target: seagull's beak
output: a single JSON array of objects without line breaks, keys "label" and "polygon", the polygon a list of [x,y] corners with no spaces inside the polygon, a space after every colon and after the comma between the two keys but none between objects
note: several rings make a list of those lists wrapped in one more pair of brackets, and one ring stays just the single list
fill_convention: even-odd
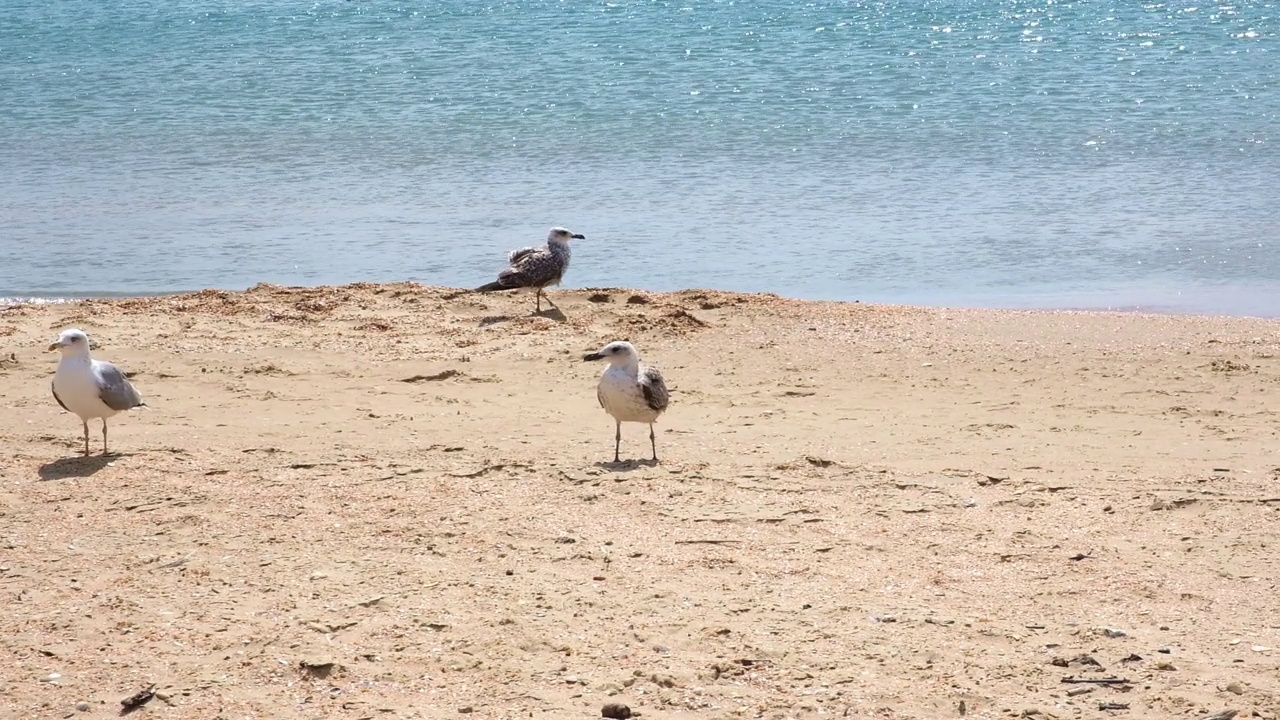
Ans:
[{"label": "seagull's beak", "polygon": [[48,350],[50,352],[58,350],[65,346],[61,341],[57,341],[49,345]]},{"label": "seagull's beak", "polygon": [[599,353],[592,353],[584,356],[584,361],[596,361],[602,359],[604,356]]},{"label": "seagull's beak", "polygon": [[586,239],[585,235],[579,233],[575,233],[570,236],[574,239]]}]

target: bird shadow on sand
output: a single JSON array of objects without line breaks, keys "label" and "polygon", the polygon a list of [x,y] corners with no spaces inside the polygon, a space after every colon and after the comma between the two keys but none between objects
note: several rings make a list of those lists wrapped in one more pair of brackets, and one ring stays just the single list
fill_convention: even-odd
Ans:
[{"label": "bird shadow on sand", "polygon": [[47,481],[75,478],[89,477],[124,455],[114,454],[105,455],[77,456],[63,458],[40,466],[38,474],[41,479]]},{"label": "bird shadow on sand", "polygon": [[[567,317],[557,308],[553,307],[545,310],[531,312],[527,317],[537,317],[546,318],[558,322],[567,322]],[[518,319],[514,316],[508,315],[493,315],[480,318],[478,325],[483,328]]]},{"label": "bird shadow on sand", "polygon": [[513,318],[507,315],[495,315],[493,316],[486,316],[480,319],[478,323],[479,327],[487,327],[512,320]]},{"label": "bird shadow on sand", "polygon": [[567,316],[557,307],[553,307],[540,311],[541,312],[536,311],[531,315],[534,317],[541,317],[553,320],[557,322],[563,322],[567,321]]},{"label": "bird shadow on sand", "polygon": [[659,466],[660,462],[650,459],[630,459],[617,462],[607,461],[596,462],[595,466],[601,469],[611,472],[628,472],[644,468],[653,468]]}]

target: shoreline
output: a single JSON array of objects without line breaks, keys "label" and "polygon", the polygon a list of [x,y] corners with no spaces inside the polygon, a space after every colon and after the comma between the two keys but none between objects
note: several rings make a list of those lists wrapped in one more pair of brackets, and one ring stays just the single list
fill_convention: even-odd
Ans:
[{"label": "shoreline", "polygon": [[[952,718],[963,701],[969,718],[1096,716],[1100,702],[1126,703],[1133,718],[1209,715],[1229,707],[1262,718],[1280,713],[1280,558],[1273,552],[1280,501],[1275,398],[1280,369],[1280,321],[1135,313],[945,309],[812,301],[708,291],[554,290],[556,310],[535,317],[531,293],[451,295],[454,291],[402,283],[222,291],[0,309],[0,435],[9,459],[0,466],[0,590],[13,601],[0,622],[0,688],[16,713],[61,718],[83,701],[98,713],[155,682],[154,709],[195,717],[598,717],[604,703],[624,703],[651,720],[819,717]],[[88,331],[97,355],[131,373],[149,408],[110,419],[113,456],[102,458],[96,420],[90,430],[95,456],[80,457],[81,425],[50,397],[51,338],[68,325]],[[673,399],[656,427],[660,464],[650,464],[647,427],[622,427],[622,464],[612,464],[615,428],[594,394],[601,367],[582,355],[624,337],[664,373]],[[1126,679],[1069,695],[1063,677]]]},{"label": "shoreline", "polygon": [[[792,297],[769,292],[748,292],[707,288],[688,288],[676,290],[650,290],[638,288],[598,287],[551,288],[552,293],[627,292],[659,295],[678,295],[692,293],[721,293],[748,297],[769,296],[798,302],[848,304],[944,311],[975,311],[1053,313],[1106,313],[1205,318],[1273,320],[1280,319],[1280,309],[1274,314],[1242,314],[1191,310],[1169,306],[1143,306],[1091,307],[1087,306],[1018,304],[1007,305],[959,305],[887,302]],[[358,281],[339,285],[284,285],[262,282],[241,290],[220,288],[142,293],[93,292],[63,295],[47,294],[0,296],[0,308],[24,305],[62,305],[85,301],[118,301],[196,295],[206,292],[247,293],[261,287],[285,290],[326,290],[375,286],[411,285],[424,289],[455,293],[464,291],[470,288],[429,285],[415,281],[375,282]]]}]

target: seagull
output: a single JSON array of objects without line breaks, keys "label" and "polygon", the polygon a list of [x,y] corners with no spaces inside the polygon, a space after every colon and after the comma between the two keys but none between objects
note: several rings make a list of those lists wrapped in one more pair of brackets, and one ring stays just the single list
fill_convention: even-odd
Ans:
[{"label": "seagull", "polygon": [[509,267],[500,272],[497,280],[477,288],[475,292],[487,292],[528,288],[536,289],[536,312],[541,312],[540,303],[544,288],[559,284],[569,265],[571,254],[569,244],[570,239],[585,239],[584,234],[574,233],[564,227],[552,227],[549,232],[546,245],[542,247],[525,247],[512,251],[508,257]]},{"label": "seagull", "polygon": [[82,330],[72,328],[63,331],[55,342],[49,346],[48,351],[60,351],[62,356],[51,384],[54,398],[63,409],[81,417],[84,434],[84,455],[90,456],[88,419],[101,418],[103,422],[103,455],[107,455],[107,418],[136,407],[146,407],[145,402],[122,371],[110,362],[91,359],[89,338]]},{"label": "seagull", "polygon": [[601,406],[615,419],[616,427],[614,463],[619,461],[622,422],[636,422],[649,424],[653,461],[657,463],[656,444],[653,425],[669,405],[669,393],[659,369],[641,363],[637,351],[631,343],[623,341],[615,341],[609,343],[596,352],[584,356],[584,361],[608,360],[609,365],[600,377],[597,394]]}]

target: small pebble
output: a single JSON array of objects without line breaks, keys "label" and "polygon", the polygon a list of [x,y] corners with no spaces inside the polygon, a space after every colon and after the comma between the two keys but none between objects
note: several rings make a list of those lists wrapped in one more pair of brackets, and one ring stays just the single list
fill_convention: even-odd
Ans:
[{"label": "small pebble", "polygon": [[1229,692],[1238,695],[1242,695],[1245,691],[1243,687],[1240,683],[1236,682],[1232,682],[1227,685],[1225,689]]},{"label": "small pebble", "polygon": [[603,705],[601,712],[602,717],[617,720],[626,720],[632,717],[632,712],[628,705],[623,704],[611,703]]},{"label": "small pebble", "polygon": [[462,714],[469,714],[474,712],[473,706],[465,706],[458,709],[458,712]]},{"label": "small pebble", "polygon": [[56,683],[62,676],[58,673],[51,673],[42,680],[45,682],[52,683]]},{"label": "small pebble", "polygon": [[1066,693],[1068,697],[1075,697],[1093,692],[1094,688],[1085,686],[1087,687],[1079,687],[1070,689]]},{"label": "small pebble", "polygon": [[76,704],[75,707],[76,710],[82,712],[87,712],[92,708],[88,702],[81,701]]},{"label": "small pebble", "polygon": [[669,675],[656,673],[649,676],[650,681],[660,686],[660,687],[669,688],[675,687],[677,684],[674,678]]}]

